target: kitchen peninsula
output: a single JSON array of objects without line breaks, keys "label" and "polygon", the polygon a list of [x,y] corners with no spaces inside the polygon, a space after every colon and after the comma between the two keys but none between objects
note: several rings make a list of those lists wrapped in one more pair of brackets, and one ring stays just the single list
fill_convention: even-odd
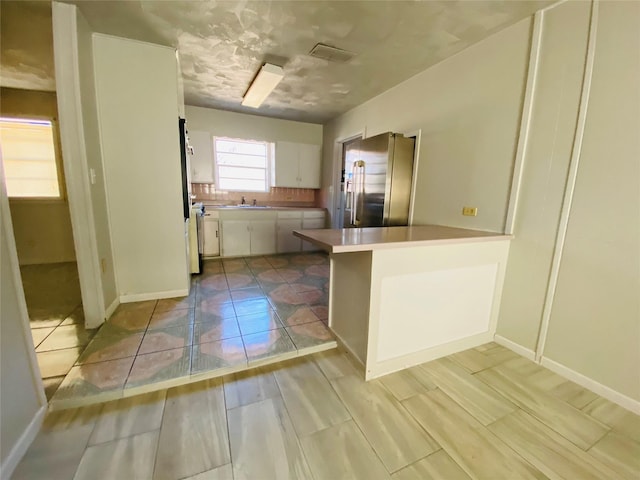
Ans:
[{"label": "kitchen peninsula", "polygon": [[345,347],[364,366],[367,380],[491,341],[495,332],[511,236],[503,234],[432,225],[421,226],[308,230],[294,231],[295,235],[328,251],[331,256],[331,288],[329,302],[329,326]]}]

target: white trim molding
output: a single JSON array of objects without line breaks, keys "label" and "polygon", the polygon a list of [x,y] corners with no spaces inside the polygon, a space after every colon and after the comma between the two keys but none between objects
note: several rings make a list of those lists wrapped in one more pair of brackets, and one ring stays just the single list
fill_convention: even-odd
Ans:
[{"label": "white trim molding", "polygon": [[519,355],[532,361],[535,361],[535,352],[532,350],[522,346],[500,335],[495,334],[494,339],[495,343],[501,345]]},{"label": "white trim molding", "polygon": [[591,7],[591,15],[584,74],[577,121],[565,190],[560,219],[553,254],[551,266],[536,349],[536,358],[539,362],[544,352],[560,269],[571,210],[577,177],[586,122],[593,69],[595,57],[598,16],[598,0],[593,0]]},{"label": "white trim molding", "polygon": [[9,453],[0,467],[0,478],[4,478],[9,479],[39,432],[47,412],[47,407],[45,403],[36,413],[31,421]]},{"label": "white trim molding", "polygon": [[105,314],[104,299],[102,295],[102,281],[92,204],[90,192],[89,173],[84,136],[84,128],[82,112],[77,36],[77,27],[76,6],[57,2],[53,2],[52,10],[53,24],[54,57],[57,91],[57,100],[60,123],[60,132],[65,176],[82,299],[86,327],[92,328],[100,326],[104,322]]},{"label": "white trim molding", "polygon": [[564,377],[618,405],[640,416],[640,402],[596,381],[557,362],[546,357],[542,357],[541,361],[541,365],[558,374]]},{"label": "white trim molding", "polygon": [[151,300],[171,298],[180,297],[184,297],[189,295],[189,289],[182,289],[178,290],[133,294],[120,295],[119,299],[119,303],[127,303]]},{"label": "white trim molding", "polygon": [[105,320],[107,320],[112,316],[116,309],[120,304],[120,300],[117,296],[112,303],[106,308],[105,315]]},{"label": "white trim molding", "polygon": [[544,11],[537,11],[534,16],[532,38],[525,94],[522,113],[520,129],[517,146],[509,201],[507,215],[505,220],[504,233],[510,234],[514,233],[517,212],[521,185],[524,170],[534,103],[540,58],[540,54],[544,21]]}]

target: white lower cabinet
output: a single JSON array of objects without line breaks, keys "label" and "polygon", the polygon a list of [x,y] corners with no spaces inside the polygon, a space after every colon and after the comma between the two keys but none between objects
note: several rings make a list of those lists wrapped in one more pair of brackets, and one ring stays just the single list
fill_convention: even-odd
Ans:
[{"label": "white lower cabinet", "polygon": [[250,221],[240,220],[222,220],[222,256],[243,256],[250,255],[251,251],[251,244]]},{"label": "white lower cabinet", "polygon": [[294,219],[282,219],[278,218],[277,235],[277,252],[280,253],[297,252],[301,250],[301,239],[293,235],[293,230],[300,230],[302,227],[302,218]]},{"label": "white lower cabinet", "polygon": [[275,220],[222,220],[222,256],[228,257],[235,256],[261,255],[275,253],[276,247]]},{"label": "white lower cabinet", "polygon": [[[220,256],[229,257],[297,252],[309,250],[317,250],[317,248],[293,235],[292,231],[308,228],[324,228],[325,220],[325,212],[318,209],[311,210],[297,209],[270,210],[265,211],[253,210],[219,209],[219,216]],[[205,242],[208,233],[212,235],[205,224]],[[205,256],[208,250],[205,243]]]},{"label": "white lower cabinet", "polygon": [[250,222],[250,251],[251,255],[273,254],[276,250],[276,222],[272,220],[254,220]]},{"label": "white lower cabinet", "polygon": [[217,218],[212,218],[206,213],[203,220],[204,247],[203,252],[203,257],[210,257],[219,256],[220,254],[219,222]]}]

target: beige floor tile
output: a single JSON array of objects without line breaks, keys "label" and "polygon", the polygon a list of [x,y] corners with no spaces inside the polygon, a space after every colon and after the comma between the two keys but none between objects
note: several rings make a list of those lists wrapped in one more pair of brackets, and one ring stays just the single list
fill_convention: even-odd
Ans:
[{"label": "beige floor tile", "polygon": [[392,480],[470,480],[470,478],[451,458],[444,450],[440,450],[399,471],[392,475]]},{"label": "beige floor tile", "polygon": [[227,410],[254,403],[270,398],[280,396],[280,391],[271,370],[265,367],[259,367],[257,368],[234,374],[229,375],[224,377],[224,389],[226,406]]},{"label": "beige floor tile", "polygon": [[476,374],[476,376],[521,408],[531,414],[581,448],[586,450],[605,435],[608,431],[608,427],[562,401],[528,383],[526,379],[508,368],[499,366]]},{"label": "beige floor tile", "polygon": [[83,306],[79,305],[61,324],[61,326],[74,325],[84,325],[85,321]]},{"label": "beige floor tile", "polygon": [[466,370],[448,358],[444,358],[420,365],[431,377],[436,385],[444,392],[484,425],[491,423],[516,410],[516,406],[487,385],[475,377]]},{"label": "beige floor tile", "polygon": [[403,402],[406,408],[437,441],[458,465],[473,478],[479,479],[546,478],[543,474],[534,468],[521,458],[515,452],[444,393],[438,389],[420,395],[414,396]]},{"label": "beige floor tile", "polygon": [[94,427],[100,407],[92,406],[51,413],[47,416],[40,431],[16,469],[12,477],[13,480],[58,479],[72,479],[83,455],[89,438]]},{"label": "beige floor tile", "polygon": [[624,435],[640,444],[640,416],[635,414],[612,402],[603,398],[598,397],[595,401],[584,407],[583,411],[591,416],[613,428],[614,432]]},{"label": "beige floor tile", "polygon": [[89,445],[93,445],[127,437],[160,429],[164,408],[166,390],[121,399],[104,404],[95,427],[89,441]]},{"label": "beige floor tile", "polygon": [[229,430],[234,480],[277,479],[307,479],[312,477],[292,424],[282,400],[278,398],[274,398],[236,408],[228,411]]},{"label": "beige floor tile", "polygon": [[359,375],[360,373],[349,358],[347,354],[336,349],[332,349],[314,354],[311,358],[315,361],[327,378],[327,379],[331,380],[348,375]]},{"label": "beige floor tile", "polygon": [[304,450],[315,479],[320,480],[381,480],[390,478],[384,466],[367,441],[360,430],[353,421],[349,421],[320,431],[301,439]]},{"label": "beige floor tile", "polygon": [[424,371],[420,367],[417,366],[399,371],[385,376],[378,379],[379,382],[392,393],[397,400],[404,400],[414,395],[426,392],[437,387]]},{"label": "beige floor tile", "polygon": [[155,468],[154,478],[158,480],[162,479],[175,480],[201,473],[231,462],[222,383],[221,379],[214,379],[170,389],[167,393],[166,402],[158,446],[158,451]]},{"label": "beige floor tile", "polygon": [[87,345],[95,333],[95,330],[86,330],[83,326],[71,325],[69,326],[59,326],[51,333],[47,337],[39,346],[36,350],[38,352],[63,349]]},{"label": "beige floor tile", "polygon": [[43,340],[45,340],[47,336],[55,330],[54,326],[49,328],[32,328],[31,331],[34,347],[37,348]]},{"label": "beige floor tile", "polygon": [[581,409],[588,405],[590,403],[598,398],[598,395],[575,383],[567,380],[550,390],[548,392],[576,408]]},{"label": "beige floor tile", "polygon": [[389,472],[394,472],[436,451],[440,446],[426,433],[406,411],[398,401],[382,386],[365,382],[360,377],[352,376],[346,376],[335,380],[331,382],[345,406],[376,452]]},{"label": "beige floor tile", "polygon": [[124,479],[138,479],[143,480],[152,478],[158,438],[158,430],[89,447],[84,453],[77,471],[74,480],[94,480],[98,478],[115,480]]},{"label": "beige floor tile", "polygon": [[467,350],[450,356],[450,357],[472,373],[480,371],[500,364],[507,361],[518,357],[518,355],[507,349],[499,345],[484,352],[473,349]]},{"label": "beige floor tile", "polygon": [[231,463],[223,466],[183,479],[184,480],[233,480],[233,472]]},{"label": "beige floor tile", "polygon": [[82,348],[70,348],[68,349],[56,350],[38,353],[36,355],[42,378],[47,378],[57,376],[62,376],[67,374],[75,363],[82,351]]},{"label": "beige floor tile", "polygon": [[350,415],[334,391],[326,378],[314,362],[307,359],[297,359],[286,362],[279,368],[274,370],[274,374],[279,386],[284,401],[298,436],[304,436],[328,427],[351,419]]},{"label": "beige floor tile", "polygon": [[638,480],[640,477],[640,443],[632,440],[628,437],[614,432],[610,432],[590,449],[589,453],[616,472],[623,478],[630,480]]},{"label": "beige floor tile", "polygon": [[521,410],[510,414],[488,427],[494,433],[526,460],[551,479],[574,478],[584,480],[610,479],[616,476],[614,472],[590,455],[530,415]]},{"label": "beige floor tile", "polygon": [[334,338],[330,331],[321,320],[314,322],[297,325],[290,327],[286,327],[286,330],[298,350],[302,350],[308,348],[316,346],[335,342]]}]

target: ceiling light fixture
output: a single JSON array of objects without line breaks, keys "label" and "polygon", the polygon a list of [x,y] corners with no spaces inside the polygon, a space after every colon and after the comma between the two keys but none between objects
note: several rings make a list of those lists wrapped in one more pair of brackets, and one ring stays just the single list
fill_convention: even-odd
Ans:
[{"label": "ceiling light fixture", "polygon": [[258,108],[283,78],[284,74],[282,67],[273,64],[265,63],[256,76],[245,94],[241,103],[242,105],[254,108]]}]

